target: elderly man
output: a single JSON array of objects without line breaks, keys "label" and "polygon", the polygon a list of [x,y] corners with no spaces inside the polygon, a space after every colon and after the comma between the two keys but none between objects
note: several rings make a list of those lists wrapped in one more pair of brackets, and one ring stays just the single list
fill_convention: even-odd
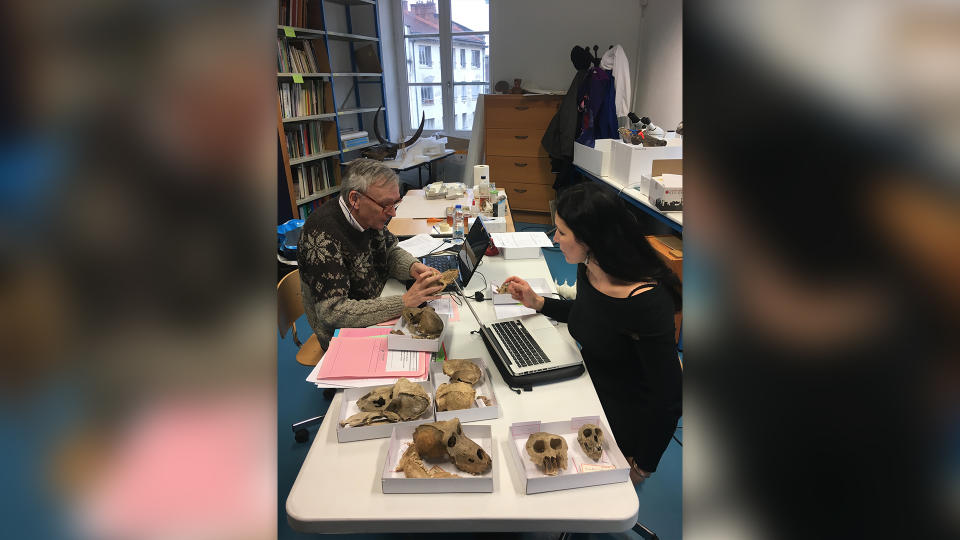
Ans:
[{"label": "elderly man", "polygon": [[[357,159],[348,167],[338,199],[328,201],[306,219],[298,245],[298,260],[303,300],[308,320],[322,347],[326,350],[335,328],[368,326],[398,317],[404,307],[415,307],[424,302],[439,298],[436,294],[442,289],[437,271],[419,262],[409,253],[397,245],[397,238],[384,227],[395,214],[401,200],[397,175],[382,163],[367,159]],[[416,281],[405,294],[379,297],[389,276],[403,281],[412,278]]]}]

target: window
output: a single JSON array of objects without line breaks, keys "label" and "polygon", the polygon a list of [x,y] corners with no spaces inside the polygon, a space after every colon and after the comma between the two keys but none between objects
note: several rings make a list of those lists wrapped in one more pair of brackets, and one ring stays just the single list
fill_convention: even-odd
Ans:
[{"label": "window", "polygon": [[424,86],[420,87],[421,101],[423,105],[434,105],[434,86]]},{"label": "window", "polygon": [[422,45],[418,46],[419,64],[426,66],[432,66],[432,59],[431,57],[432,47]]},{"label": "window", "polygon": [[[405,93],[408,98],[402,99],[403,133],[409,135],[419,126],[421,115],[426,113],[425,129],[469,130],[478,95],[489,90],[489,41],[490,35],[489,0],[409,0],[399,3],[400,16],[395,19],[395,45],[404,56],[405,68],[399,82],[401,94]],[[468,121],[464,124],[464,112]]]},{"label": "window", "polygon": [[468,129],[467,124],[467,113],[465,112],[461,114],[461,125],[464,130]]}]

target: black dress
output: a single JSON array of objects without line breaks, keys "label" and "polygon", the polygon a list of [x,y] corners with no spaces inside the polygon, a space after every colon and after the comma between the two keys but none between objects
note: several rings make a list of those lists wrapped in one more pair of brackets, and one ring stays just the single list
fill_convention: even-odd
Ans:
[{"label": "black dress", "polygon": [[670,291],[658,284],[648,291],[625,298],[613,298],[598,291],[591,285],[582,264],[578,266],[577,300],[568,301],[545,298],[542,313],[562,322],[567,322],[570,333],[581,345],[581,352],[618,445],[625,455],[634,457],[637,467],[648,472],[654,472],[672,436],[682,412],[682,373],[675,346],[674,303]]}]

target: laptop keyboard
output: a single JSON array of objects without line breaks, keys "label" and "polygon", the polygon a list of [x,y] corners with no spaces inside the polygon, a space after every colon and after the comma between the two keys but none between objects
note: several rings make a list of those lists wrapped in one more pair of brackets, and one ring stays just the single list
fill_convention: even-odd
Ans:
[{"label": "laptop keyboard", "polygon": [[455,257],[428,257],[423,258],[423,263],[442,272],[448,270],[458,268],[458,265]]},{"label": "laptop keyboard", "polygon": [[550,362],[539,346],[520,321],[505,321],[491,324],[490,326],[505,345],[510,355],[519,367],[527,367]]}]

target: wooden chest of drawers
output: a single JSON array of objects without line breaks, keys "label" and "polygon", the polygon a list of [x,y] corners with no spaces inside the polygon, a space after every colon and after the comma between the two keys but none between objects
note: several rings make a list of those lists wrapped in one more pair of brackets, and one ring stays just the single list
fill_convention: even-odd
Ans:
[{"label": "wooden chest of drawers", "polygon": [[552,187],[555,177],[551,172],[549,157],[540,142],[547,127],[559,108],[561,97],[553,96],[484,95],[486,163],[490,166],[490,178],[501,188],[506,190],[512,211],[544,213],[549,223],[549,203],[556,195]]}]

